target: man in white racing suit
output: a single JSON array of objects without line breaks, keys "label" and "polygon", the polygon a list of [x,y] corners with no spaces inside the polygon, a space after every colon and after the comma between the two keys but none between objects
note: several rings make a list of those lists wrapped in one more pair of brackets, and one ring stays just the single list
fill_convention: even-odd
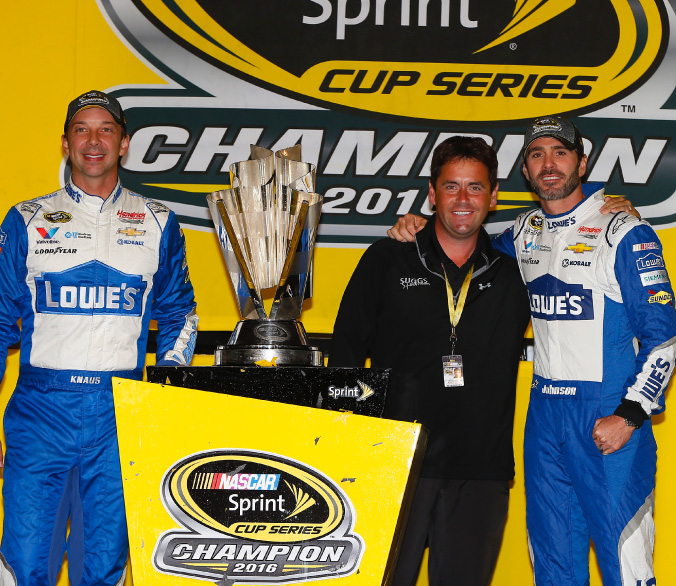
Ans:
[{"label": "man in white racing suit", "polygon": [[527,521],[536,586],[581,586],[589,583],[588,559],[590,538],[594,543],[605,586],[649,586],[655,584],[652,560],[654,536],[653,520],[656,448],[649,417],[664,410],[664,393],[674,368],[676,343],[676,316],[673,290],[666,270],[661,243],[651,226],[628,213],[600,214],[604,199],[602,184],[581,184],[587,161],[578,129],[569,121],[558,116],[536,119],[525,132],[523,169],[543,207],[521,215],[513,226],[494,242],[495,247],[516,256],[529,293],[535,341],[534,375],[525,434],[524,456],[527,502]]},{"label": "man in white racing suit", "polygon": [[[123,188],[118,180],[118,162],[130,146],[123,112],[116,98],[94,90],[74,99],[68,108],[62,145],[72,164],[72,177],[62,190],[11,207],[0,229],[0,325],[2,336],[0,375],[4,373],[8,346],[21,340],[19,380],[3,419],[8,448],[4,463],[4,524],[1,550],[4,558],[0,571],[6,581],[26,585],[54,584],[66,549],[68,550],[70,584],[122,584],[128,548],[111,382],[111,376],[141,379],[150,319],[157,320],[157,364],[187,365],[192,358],[198,320],[186,262],[184,239],[175,216],[167,207]],[[66,544],[67,521],[71,530]]]}]

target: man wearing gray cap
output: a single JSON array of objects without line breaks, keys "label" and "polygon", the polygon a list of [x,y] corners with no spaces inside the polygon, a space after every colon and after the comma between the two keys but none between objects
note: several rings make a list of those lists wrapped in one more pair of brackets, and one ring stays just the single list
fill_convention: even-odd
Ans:
[{"label": "man wearing gray cap", "polygon": [[[157,364],[188,365],[193,354],[197,322],[193,292],[185,258],[185,243],[175,215],[166,206],[122,188],[118,176],[119,159],[129,148],[124,112],[115,97],[93,90],[73,100],[68,107],[61,144],[72,165],[72,175],[64,187],[52,194],[19,203],[8,211],[0,229],[0,378],[4,373],[8,345],[21,341],[19,380],[5,414],[4,427],[8,447],[4,463],[4,522],[0,561],[0,583],[24,585],[55,584],[65,550],[68,554],[70,584],[122,584],[128,548],[111,382],[111,377],[142,378],[150,319],[157,320]],[[70,534],[66,544],[66,529],[69,522]]]},{"label": "man wearing gray cap", "polygon": [[535,343],[534,372],[524,446],[528,526],[536,585],[575,585],[588,583],[589,539],[593,540],[605,586],[655,584],[652,560],[654,533],[653,515],[656,448],[649,417],[664,410],[664,396],[676,359],[676,316],[673,293],[659,239],[650,225],[627,213],[600,214],[604,199],[602,184],[580,182],[588,164],[579,131],[571,122],[558,116],[536,119],[526,130],[523,152],[523,172],[540,199],[541,207],[521,215],[512,227],[494,242],[495,247],[516,256],[529,292]]},{"label": "man wearing gray cap", "polygon": [[[527,521],[536,586],[577,586],[589,583],[589,540],[593,540],[605,586],[649,586],[655,584],[652,560],[654,536],[653,518],[656,452],[650,417],[664,410],[664,393],[674,368],[676,353],[676,317],[674,295],[657,235],[647,223],[626,212],[603,214],[604,194],[602,184],[580,182],[588,167],[581,136],[574,124],[555,115],[537,119],[526,130],[523,151],[523,170],[542,206],[520,215],[513,226],[492,242],[494,247],[516,258],[529,293],[535,343],[534,374],[525,433],[524,457],[527,500]],[[630,202],[624,203],[628,211],[633,211]]]}]

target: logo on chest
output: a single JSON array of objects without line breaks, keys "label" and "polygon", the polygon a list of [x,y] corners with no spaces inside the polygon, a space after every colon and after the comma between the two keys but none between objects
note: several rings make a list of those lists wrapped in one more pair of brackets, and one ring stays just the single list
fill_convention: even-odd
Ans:
[{"label": "logo on chest", "polygon": [[425,278],[420,277],[418,278],[405,277],[400,279],[400,283],[403,289],[407,290],[411,287],[424,286],[428,286],[430,285],[429,281]]},{"label": "logo on chest", "polygon": [[582,320],[594,320],[593,298],[591,289],[586,289],[580,284],[566,283],[548,274],[540,277],[528,283],[528,290],[532,317],[549,321]]},{"label": "logo on chest", "polygon": [[91,261],[84,264],[59,272],[45,272],[39,277],[35,277],[36,293],[36,308],[38,313],[88,315],[94,314],[105,315],[119,315],[140,316],[142,312],[142,302],[147,286],[141,275],[126,274],[98,261]]}]

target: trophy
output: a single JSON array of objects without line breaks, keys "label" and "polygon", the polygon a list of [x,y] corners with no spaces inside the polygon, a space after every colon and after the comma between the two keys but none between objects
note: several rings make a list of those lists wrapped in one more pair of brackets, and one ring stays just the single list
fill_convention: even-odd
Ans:
[{"label": "trophy", "polygon": [[[207,200],[237,300],[242,319],[236,326],[227,344],[216,349],[214,364],[228,366],[264,365],[269,366],[323,366],[322,352],[317,348],[309,346],[306,333],[299,319],[304,299],[311,296],[312,257],[323,197],[315,192],[315,166],[301,161],[301,145],[275,152],[251,145],[251,159],[231,165],[231,188],[208,194]],[[265,311],[261,290],[277,286],[269,316]]]}]

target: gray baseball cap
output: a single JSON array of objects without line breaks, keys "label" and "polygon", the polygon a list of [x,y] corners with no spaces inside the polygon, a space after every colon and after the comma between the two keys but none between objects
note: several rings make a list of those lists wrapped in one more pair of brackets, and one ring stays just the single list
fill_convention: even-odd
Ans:
[{"label": "gray baseball cap", "polygon": [[535,119],[528,127],[525,134],[522,155],[525,158],[529,146],[536,140],[543,137],[552,137],[561,141],[568,149],[576,151],[580,159],[584,154],[584,148],[581,136],[576,126],[570,121],[562,117],[556,116],[549,116]]},{"label": "gray baseball cap", "polygon": [[109,112],[113,118],[122,128],[126,134],[126,121],[122,107],[117,99],[103,92],[96,90],[92,90],[79,96],[69,103],[66,119],[64,125],[64,133],[65,135],[72,120],[78,112],[88,108],[95,107],[101,108]]}]

